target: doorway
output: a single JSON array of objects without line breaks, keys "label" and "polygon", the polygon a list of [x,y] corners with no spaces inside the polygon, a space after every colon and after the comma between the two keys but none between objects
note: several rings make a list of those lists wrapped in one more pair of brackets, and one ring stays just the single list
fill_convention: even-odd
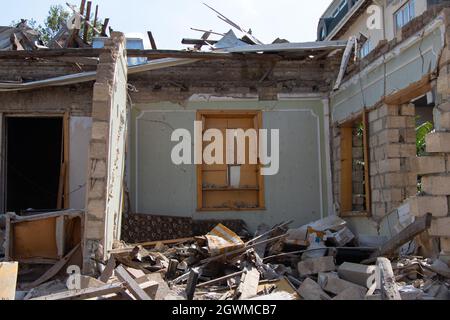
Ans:
[{"label": "doorway", "polygon": [[5,117],[5,124],[5,145],[6,157],[4,166],[6,173],[5,189],[6,208],[8,212],[14,212],[21,214],[28,209],[37,210],[53,210],[57,207],[60,184],[60,173],[63,156],[63,117]]}]

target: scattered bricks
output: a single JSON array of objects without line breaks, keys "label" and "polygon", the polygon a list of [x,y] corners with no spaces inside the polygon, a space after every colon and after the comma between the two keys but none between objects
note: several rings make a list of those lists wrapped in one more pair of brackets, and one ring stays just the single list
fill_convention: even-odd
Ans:
[{"label": "scattered bricks", "polygon": [[405,117],[397,116],[391,116],[386,118],[386,127],[387,129],[404,128],[406,127],[406,119]]},{"label": "scattered bricks", "polygon": [[422,179],[422,189],[426,194],[431,195],[438,195],[436,196],[445,195],[450,195],[450,176],[424,176]]},{"label": "scattered bricks", "polygon": [[330,273],[320,273],[318,278],[318,282],[324,291],[337,295],[347,289],[352,288],[366,292],[367,290],[363,287],[348,281],[340,279],[336,274]]},{"label": "scattered bricks", "polygon": [[372,285],[372,283],[369,283],[369,278],[374,275],[376,270],[376,266],[370,266],[352,263],[345,262],[345,263],[341,265],[338,269],[338,274],[341,279],[345,280],[364,287],[370,288]]},{"label": "scattered bricks", "polygon": [[406,104],[401,106],[401,115],[406,116],[415,116],[415,108],[414,104]]},{"label": "scattered bricks", "polygon": [[303,281],[303,282],[301,286],[299,287],[298,291],[301,297],[305,300],[331,300],[331,299],[322,289],[317,283],[309,278],[308,278]]},{"label": "scattered bricks", "polygon": [[341,300],[352,301],[365,300],[365,297],[367,292],[368,291],[363,288],[361,288],[351,287],[346,289],[340,293],[334,298],[331,300]]},{"label": "scattered bricks", "polygon": [[449,153],[450,151],[450,133],[440,132],[436,132],[434,133],[428,134],[426,137],[426,151],[430,153]]},{"label": "scattered bricks", "polygon": [[448,204],[447,197],[443,196],[438,197],[428,196],[416,196],[407,200],[410,205],[410,214],[416,217],[420,217],[425,215],[430,212],[434,217],[446,217],[448,214]]},{"label": "scattered bricks", "polygon": [[439,219],[434,219],[429,230],[429,234],[432,236],[441,237],[449,237],[450,235],[450,218],[441,218]]},{"label": "scattered bricks", "polygon": [[424,175],[445,172],[446,169],[445,164],[445,158],[441,156],[425,156],[423,157],[417,157],[412,159],[412,171],[416,172],[418,176],[419,175]]},{"label": "scattered bricks", "polygon": [[444,237],[440,239],[441,250],[446,253],[450,253],[450,237]]},{"label": "scattered bricks", "polygon": [[335,271],[336,267],[334,261],[334,257],[330,256],[325,257],[317,258],[304,261],[300,261],[298,264],[298,270],[301,277],[317,274],[323,272]]}]

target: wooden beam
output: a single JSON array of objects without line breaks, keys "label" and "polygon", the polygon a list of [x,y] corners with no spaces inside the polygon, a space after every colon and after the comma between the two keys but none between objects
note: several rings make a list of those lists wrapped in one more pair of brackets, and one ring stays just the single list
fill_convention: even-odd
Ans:
[{"label": "wooden beam", "polygon": [[79,11],[82,16],[84,13],[86,2],[86,0],[81,0],[80,9]]},{"label": "wooden beam", "polygon": [[91,14],[91,10],[92,2],[90,1],[87,2],[86,16],[83,33],[83,41],[86,43],[88,43],[88,35],[90,26],[89,22]]},{"label": "wooden beam", "polygon": [[102,28],[101,33],[100,35],[104,37],[106,37],[107,36],[106,31],[107,30],[110,19],[109,18],[105,18]]},{"label": "wooden beam", "polygon": [[418,81],[411,84],[405,88],[389,95],[384,98],[384,103],[391,105],[399,105],[408,103],[415,98],[419,97],[432,90],[431,82],[430,78],[431,79],[430,75],[424,75],[422,79]]},{"label": "wooden beam", "polygon": [[125,285],[130,292],[136,299],[141,300],[152,300],[148,295],[131,276],[124,268],[121,264],[120,266],[115,269],[115,273],[118,278],[122,281],[123,281]]},{"label": "wooden beam", "polygon": [[429,229],[431,225],[432,219],[432,214],[428,213],[427,215],[417,218],[415,222],[411,224],[399,233],[393,237],[378,250],[371,255],[370,258],[361,263],[366,264],[373,263],[377,257],[384,256],[390,257],[397,249],[408,242],[413,240],[416,236]]},{"label": "wooden beam", "polygon": [[155,41],[151,31],[146,32],[148,33],[149,40],[152,48],[152,50],[157,50],[156,42]]},{"label": "wooden beam", "polygon": [[380,284],[382,296],[382,300],[402,300],[395,280],[395,276],[392,267],[391,263],[388,259],[384,258],[377,258],[377,266],[379,270],[381,283]]},{"label": "wooden beam", "polygon": [[341,160],[340,202],[340,209],[341,215],[352,211],[353,206],[352,195],[353,191],[352,182],[353,154],[352,156],[353,134],[353,128],[350,126],[341,127]]},{"label": "wooden beam", "polygon": [[111,256],[107,263],[105,268],[98,279],[99,280],[105,283],[109,282],[108,281],[112,276],[116,267],[116,261],[114,257],[115,256]]},{"label": "wooden beam", "polygon": [[106,295],[119,293],[124,291],[123,283],[115,283],[113,284],[109,284],[99,287],[90,288],[79,290],[72,290],[40,297],[34,298],[29,300],[82,300],[94,298],[99,297]]},{"label": "wooden beam", "polygon": [[98,33],[96,29],[97,27],[98,11],[99,7],[97,4],[96,6],[94,18],[93,29],[93,36],[95,37]]}]

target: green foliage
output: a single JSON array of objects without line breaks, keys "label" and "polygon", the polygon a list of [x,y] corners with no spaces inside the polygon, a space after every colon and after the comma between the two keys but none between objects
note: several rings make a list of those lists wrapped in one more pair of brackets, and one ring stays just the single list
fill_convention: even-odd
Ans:
[{"label": "green foliage", "polygon": [[416,138],[417,154],[419,156],[423,156],[426,152],[426,147],[425,138],[428,134],[432,132],[434,128],[433,124],[430,122],[426,122],[416,128],[416,134],[417,140]]}]

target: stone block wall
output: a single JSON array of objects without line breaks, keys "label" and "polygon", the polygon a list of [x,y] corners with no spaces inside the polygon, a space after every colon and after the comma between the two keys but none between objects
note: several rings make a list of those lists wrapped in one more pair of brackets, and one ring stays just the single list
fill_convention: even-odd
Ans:
[{"label": "stone block wall", "polygon": [[369,112],[369,133],[370,155],[370,177],[372,197],[372,213],[375,218],[382,218],[401,205],[403,201],[417,193],[417,175],[411,171],[411,162],[415,158],[416,154],[415,112],[414,105],[410,104],[400,105],[401,106],[384,104],[379,107]]}]

